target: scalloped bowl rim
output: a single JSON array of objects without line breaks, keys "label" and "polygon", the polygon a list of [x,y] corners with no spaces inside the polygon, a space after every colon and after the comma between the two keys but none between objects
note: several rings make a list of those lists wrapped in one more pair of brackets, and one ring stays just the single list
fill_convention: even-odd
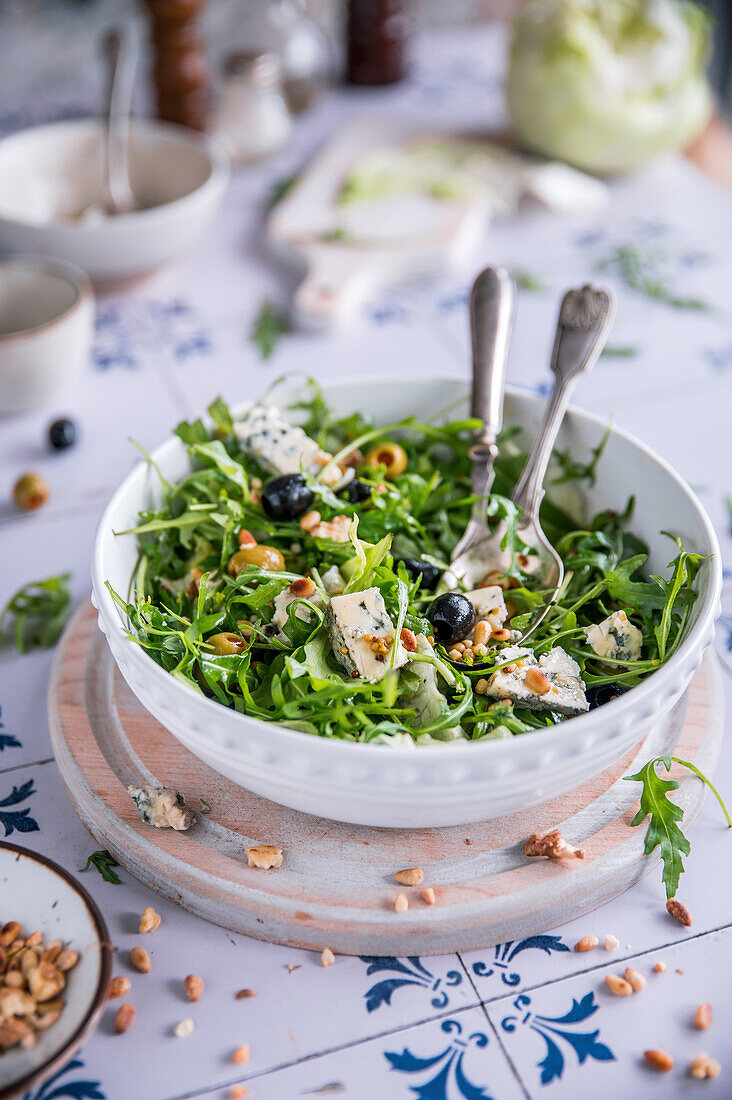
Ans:
[{"label": "scalloped bowl rim", "polygon": [[[243,728],[252,727],[295,748],[310,744],[313,753],[324,753],[332,760],[336,754],[352,759],[359,753],[381,753],[385,759],[416,762],[415,749],[445,762],[466,761],[465,751],[492,755],[494,761],[531,750],[536,744],[531,734],[506,739],[424,746],[374,745],[323,738],[232,710],[205,696],[195,694],[165,671],[135,642],[126,635],[122,617],[105,584],[104,541],[111,527],[110,517],[129,490],[131,481],[149,467],[144,460],[137,463],[112,495],[100,519],[95,537],[92,565],[92,577],[95,603],[108,629],[113,629],[123,644],[132,648],[130,657],[142,672],[146,672],[183,702],[194,701],[214,722],[223,710],[240,720]],[[624,439],[657,465],[691,504],[698,520],[700,533],[709,546],[709,580],[696,621],[674,655],[644,682],[602,707],[540,731],[543,748],[556,750],[583,733],[594,733],[606,722],[609,708],[616,719],[636,710],[672,680],[685,664],[691,651],[699,647],[706,648],[710,628],[718,615],[722,584],[721,554],[716,532],[702,504],[687,482],[662,457],[631,433],[610,424],[611,434]],[[446,383],[465,387],[465,380],[442,375],[400,375],[399,382]],[[608,428],[608,420],[571,404],[566,417],[588,421],[598,427]],[[536,404],[541,401],[529,389],[508,385],[505,394],[515,400]],[[382,375],[359,375],[345,383],[334,380],[339,387],[389,383]],[[171,437],[150,453],[156,463],[168,451],[184,445],[176,437]],[[256,402],[247,400],[232,407],[237,417]],[[326,379],[323,384],[327,397],[328,383]]]}]

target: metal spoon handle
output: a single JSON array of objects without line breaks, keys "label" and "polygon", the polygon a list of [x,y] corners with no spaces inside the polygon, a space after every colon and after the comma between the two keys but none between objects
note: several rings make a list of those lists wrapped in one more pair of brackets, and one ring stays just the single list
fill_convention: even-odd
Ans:
[{"label": "metal spoon handle", "polygon": [[588,286],[566,292],[560,309],[551,365],[555,378],[552,393],[542,422],[512,496],[512,501],[523,510],[523,524],[531,523],[536,518],[544,493],[543,484],[549,460],[571,396],[579,376],[591,369],[599,356],[608,336],[614,314],[614,304],[609,292]]},{"label": "metal spoon handle", "polygon": [[128,175],[128,149],[129,125],[137,55],[137,40],[129,28],[124,33],[114,30],[110,31],[105,40],[106,52],[109,69],[109,101],[106,140],[106,204],[115,213],[122,213],[134,209],[135,201],[130,187]]},{"label": "metal spoon handle", "polygon": [[473,491],[476,496],[486,497],[493,479],[493,462],[497,453],[496,441],[502,427],[504,394],[508,355],[515,310],[516,288],[512,277],[504,267],[486,268],[477,278],[472,289],[470,303],[473,369],[472,401],[471,410],[473,416],[482,420],[483,425],[469,451],[473,464]]}]

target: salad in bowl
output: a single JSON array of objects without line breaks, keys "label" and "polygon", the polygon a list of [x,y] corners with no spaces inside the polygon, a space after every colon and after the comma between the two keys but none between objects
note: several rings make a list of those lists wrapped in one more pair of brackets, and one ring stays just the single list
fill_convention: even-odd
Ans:
[{"label": "salad in bowl", "polygon": [[379,427],[358,407],[335,413],[314,381],[296,402],[281,409],[266,398],[236,417],[220,398],[209,407],[209,420],[180,423],[174,432],[187,449],[188,472],[172,480],[161,472],[158,498],[123,535],[135,537],[138,557],[129,592],[107,587],[127,621],[128,637],[189,692],[251,718],[326,740],[403,748],[509,740],[547,730],[606,705],[641,684],[677,653],[690,627],[704,554],[686,547],[675,531],[665,536],[668,569],[649,568],[649,546],[634,529],[635,500],[581,514],[581,489],[594,483],[610,433],[608,429],[586,456],[559,449],[549,476],[541,523],[565,564],[565,578],[555,603],[525,644],[520,639],[534,612],[551,596],[534,584],[532,553],[517,533],[519,513],[508,497],[524,462],[517,426],[504,430],[487,514],[503,527],[500,564],[486,562],[485,576],[472,591],[445,591],[443,577],[474,505],[467,448],[478,421],[444,412],[423,420],[414,414]]}]

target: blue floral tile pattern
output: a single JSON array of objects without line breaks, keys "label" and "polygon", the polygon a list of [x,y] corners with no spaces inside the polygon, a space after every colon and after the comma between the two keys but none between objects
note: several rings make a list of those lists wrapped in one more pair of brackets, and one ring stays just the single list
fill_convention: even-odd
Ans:
[{"label": "blue floral tile pattern", "polygon": [[560,936],[552,935],[535,935],[516,941],[510,941],[495,946],[493,950],[493,959],[489,961],[477,960],[471,967],[473,975],[478,978],[499,977],[504,985],[513,987],[520,983],[521,975],[511,967],[513,960],[524,951],[538,950],[549,955],[558,952],[567,952],[571,949],[562,940]]},{"label": "blue floral tile pattern", "polygon": [[22,747],[20,742],[14,735],[4,732],[4,724],[1,717],[2,713],[2,707],[0,707],[0,753],[2,753],[5,749],[15,747]]},{"label": "blue floral tile pattern", "polygon": [[580,1066],[589,1058],[600,1061],[614,1061],[615,1057],[609,1047],[599,1041],[600,1030],[580,1031],[579,1027],[600,1009],[594,999],[594,993],[590,992],[580,1000],[573,999],[570,1009],[560,1017],[549,1017],[533,1013],[528,1009],[532,999],[523,993],[512,1002],[517,1014],[509,1014],[502,1019],[501,1026],[506,1033],[513,1033],[520,1027],[527,1027],[542,1037],[546,1045],[546,1055],[536,1064],[541,1071],[540,1079],[542,1086],[562,1077],[565,1067],[565,1055],[560,1044],[564,1044],[573,1050]]},{"label": "blue floral tile pattern", "polygon": [[429,1001],[434,1009],[446,1008],[449,1003],[448,987],[456,988],[462,984],[463,976],[459,970],[449,970],[444,980],[437,977],[424,965],[419,957],[414,956],[404,960],[394,957],[360,956],[361,960],[368,964],[367,975],[388,971],[392,976],[375,983],[365,994],[367,1012],[372,1012],[382,1006],[390,1004],[393,993],[401,987],[408,986],[420,987],[434,994]]},{"label": "blue floral tile pattern", "polygon": [[74,1074],[84,1066],[84,1062],[77,1058],[71,1061],[47,1080],[37,1089],[25,1094],[23,1100],[74,1100],[106,1100],[106,1094],[101,1088],[99,1082],[77,1077],[73,1079],[69,1076]]},{"label": "blue floral tile pattern", "polygon": [[451,1037],[447,1046],[435,1055],[424,1057],[418,1057],[405,1047],[401,1053],[385,1052],[384,1056],[390,1063],[392,1069],[400,1073],[422,1075],[426,1078],[422,1083],[410,1086],[410,1092],[420,1100],[493,1100],[485,1087],[477,1085],[468,1077],[463,1063],[470,1046],[485,1048],[488,1044],[488,1036],[479,1030],[464,1037],[462,1025],[458,1020],[448,1019],[441,1024],[441,1030]]},{"label": "blue floral tile pattern", "polygon": [[28,805],[22,809],[9,809],[18,806],[37,793],[34,788],[34,780],[30,779],[20,786],[13,786],[11,793],[0,801],[0,823],[4,828],[4,837],[10,837],[14,832],[25,833],[39,831],[40,827],[38,823],[31,815],[31,809]]}]

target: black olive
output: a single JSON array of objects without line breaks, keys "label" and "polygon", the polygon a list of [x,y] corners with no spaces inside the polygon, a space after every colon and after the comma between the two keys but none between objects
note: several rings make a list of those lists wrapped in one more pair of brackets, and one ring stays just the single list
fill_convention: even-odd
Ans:
[{"label": "black olive", "polygon": [[63,450],[73,446],[76,440],[77,432],[76,424],[71,419],[65,418],[60,418],[52,423],[49,427],[48,432],[49,442],[52,448],[58,450]]},{"label": "black olive", "polygon": [[437,597],[429,607],[427,615],[432,625],[435,639],[444,645],[450,645],[466,637],[474,625],[476,616],[474,607],[468,599],[460,593],[448,592]]},{"label": "black olive", "polygon": [[591,710],[608,703],[628,690],[625,686],[614,684],[603,684],[601,685],[588,687],[586,694]]},{"label": "black olive", "polygon": [[371,487],[357,479],[353,479],[345,489],[345,495],[348,501],[353,504],[358,504],[370,498],[372,491]]},{"label": "black olive", "polygon": [[425,561],[403,557],[402,561],[411,577],[416,580],[421,576],[422,582],[421,588],[427,590],[434,590],[436,587],[441,576],[441,572],[439,568],[432,564]]},{"label": "black olive", "polygon": [[262,491],[262,505],[265,512],[271,519],[280,520],[292,519],[306,512],[310,507],[314,498],[312,491],[308,488],[302,476],[298,474],[288,474],[273,479],[266,483]]}]

